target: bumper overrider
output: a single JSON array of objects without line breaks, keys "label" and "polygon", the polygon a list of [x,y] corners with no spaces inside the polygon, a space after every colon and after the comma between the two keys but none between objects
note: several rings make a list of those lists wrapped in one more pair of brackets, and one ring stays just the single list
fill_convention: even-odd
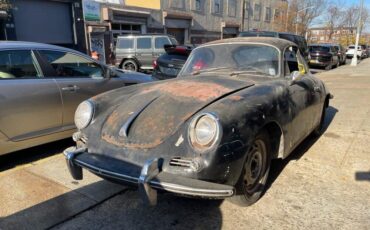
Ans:
[{"label": "bumper overrider", "polygon": [[66,158],[66,162],[70,173],[75,180],[83,180],[83,175],[82,168],[86,169],[99,176],[124,184],[128,184],[138,186],[142,198],[150,204],[155,205],[157,201],[157,190],[167,191],[175,194],[207,198],[216,198],[221,199],[231,197],[234,193],[234,187],[229,185],[219,184],[190,178],[169,173],[162,171],[162,167],[163,159],[160,158],[148,159],[142,167],[120,160],[111,158],[104,155],[91,153],[85,148],[70,147],[65,150],[64,154]]}]

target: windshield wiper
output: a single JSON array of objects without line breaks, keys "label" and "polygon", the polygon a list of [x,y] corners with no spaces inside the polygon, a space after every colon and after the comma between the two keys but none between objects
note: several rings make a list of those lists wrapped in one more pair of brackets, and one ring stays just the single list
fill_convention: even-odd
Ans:
[{"label": "windshield wiper", "polygon": [[192,75],[197,75],[201,73],[210,72],[216,71],[224,69],[229,69],[232,67],[217,67],[215,68],[211,68],[200,70],[196,70],[192,72]]},{"label": "windshield wiper", "polygon": [[265,75],[267,74],[261,71],[253,70],[246,70],[244,71],[235,71],[230,74],[230,76],[237,76],[241,74],[248,74],[253,75],[260,74]]}]

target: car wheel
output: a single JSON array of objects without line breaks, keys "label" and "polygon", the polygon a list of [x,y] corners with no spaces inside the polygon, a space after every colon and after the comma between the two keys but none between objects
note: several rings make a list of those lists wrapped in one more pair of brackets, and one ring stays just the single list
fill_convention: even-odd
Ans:
[{"label": "car wheel", "polygon": [[271,160],[270,147],[269,137],[266,131],[263,131],[258,134],[254,140],[250,149],[247,154],[246,160],[244,164],[242,172],[238,181],[235,187],[235,193],[236,193],[233,197],[229,198],[232,203],[245,207],[254,204],[262,195],[264,191],[269,173]]},{"label": "car wheel", "polygon": [[321,116],[319,125],[314,129],[313,134],[316,136],[321,136],[324,131],[324,123],[326,114],[327,102],[324,103],[326,104],[324,104]]},{"label": "car wheel", "polygon": [[123,62],[122,65],[122,69],[130,71],[138,71],[138,67],[137,63],[133,60],[127,60]]}]

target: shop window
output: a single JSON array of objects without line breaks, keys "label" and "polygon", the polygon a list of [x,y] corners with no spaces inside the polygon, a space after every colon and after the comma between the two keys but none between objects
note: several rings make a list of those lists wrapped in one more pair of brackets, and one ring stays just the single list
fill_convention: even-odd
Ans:
[{"label": "shop window", "polygon": [[81,56],[66,52],[57,51],[41,50],[40,53],[47,61],[55,71],[55,76],[62,77],[103,77],[103,71],[101,66],[93,61],[92,61]]},{"label": "shop window", "polygon": [[271,20],[271,16],[272,12],[271,14],[271,8],[270,7],[266,7],[265,10],[265,21],[270,22]]},{"label": "shop window", "polygon": [[213,13],[216,14],[222,14],[222,0],[213,0]]},{"label": "shop window", "polygon": [[184,9],[185,9],[185,0],[171,0],[171,8]]},{"label": "shop window", "polygon": [[131,30],[134,31],[141,31],[141,25],[132,25]]},{"label": "shop window", "polygon": [[121,30],[121,24],[112,24],[112,30]]},{"label": "shop window", "polygon": [[137,49],[151,49],[151,38],[149,37],[144,37],[140,38],[137,38]]},{"label": "shop window", "polygon": [[236,12],[237,4],[236,0],[228,0],[228,15],[232,17],[236,17]]},{"label": "shop window", "polygon": [[164,45],[169,45],[172,43],[167,39],[169,38],[163,37],[156,37],[155,40],[155,48],[158,49],[163,49],[164,47]]},{"label": "shop window", "polygon": [[36,69],[34,60],[32,56],[31,51],[23,50],[17,50],[13,51],[0,51],[0,79],[23,78],[35,78],[40,76]]}]

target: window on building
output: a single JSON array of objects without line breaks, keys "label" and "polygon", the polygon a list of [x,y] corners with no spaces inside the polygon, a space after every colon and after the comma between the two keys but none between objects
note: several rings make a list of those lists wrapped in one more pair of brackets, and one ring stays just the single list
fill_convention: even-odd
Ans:
[{"label": "window on building", "polygon": [[171,0],[170,3],[171,8],[184,9],[185,9],[185,0]]},{"label": "window on building", "polygon": [[247,19],[253,17],[253,7],[252,9],[250,1],[246,1],[245,4],[246,4],[245,7],[245,18]]},{"label": "window on building", "polygon": [[228,0],[228,15],[232,17],[236,17],[237,1],[235,0]]},{"label": "window on building", "polygon": [[260,21],[261,17],[261,4],[255,4],[254,7],[254,20],[256,21]]},{"label": "window on building", "polygon": [[144,37],[140,38],[137,38],[137,49],[151,49],[151,38],[149,37]]},{"label": "window on building", "polygon": [[17,50],[13,51],[0,51],[0,79],[23,78],[35,78],[40,76],[36,69],[34,60],[30,50]]},{"label": "window on building", "polygon": [[92,61],[81,56],[66,52],[57,51],[41,50],[40,53],[47,61],[55,71],[55,75],[59,77],[66,77],[70,78],[77,77],[103,77],[103,70],[101,66],[93,61]]},{"label": "window on building", "polygon": [[204,10],[204,8],[205,0],[194,0],[194,4],[193,9],[197,11],[203,12]]},{"label": "window on building", "polygon": [[271,21],[272,11],[271,13],[271,8],[270,7],[266,7],[265,10],[265,21],[270,22]]},{"label": "window on building", "polygon": [[280,18],[282,14],[282,12],[278,9],[274,9],[274,20],[276,20],[280,19]]},{"label": "window on building", "polygon": [[213,13],[216,14],[222,14],[222,0],[213,0]]}]

